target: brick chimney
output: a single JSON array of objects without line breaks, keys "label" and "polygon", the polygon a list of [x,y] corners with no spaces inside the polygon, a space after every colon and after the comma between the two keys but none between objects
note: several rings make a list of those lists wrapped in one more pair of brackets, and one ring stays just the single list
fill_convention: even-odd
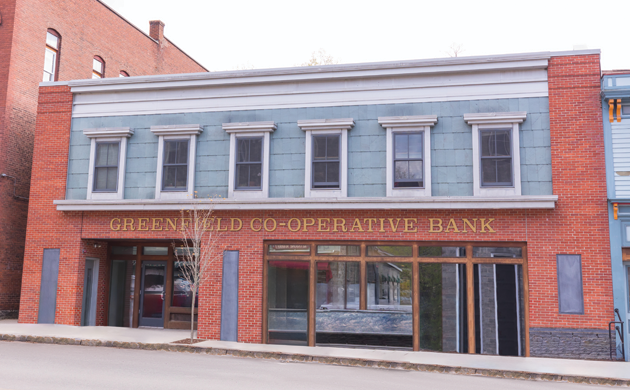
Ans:
[{"label": "brick chimney", "polygon": [[152,20],[154,21],[150,21],[150,37],[160,42],[164,39],[164,26],[165,26],[163,22],[159,20]]}]

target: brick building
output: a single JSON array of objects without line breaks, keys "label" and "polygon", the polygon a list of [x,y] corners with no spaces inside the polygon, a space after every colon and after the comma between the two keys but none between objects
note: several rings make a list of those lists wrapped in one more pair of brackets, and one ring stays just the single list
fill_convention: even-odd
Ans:
[{"label": "brick building", "polygon": [[201,287],[197,312],[199,337],[246,342],[312,345],[356,345],[499,355],[609,358],[608,323],[614,316],[606,200],[604,144],[601,128],[599,51],[592,50],[231,72],[104,81],[80,81],[41,87],[20,313],[21,323],[49,322],[78,325],[190,327],[191,286],[181,276],[181,231],[192,224],[180,211],[194,206],[213,210],[213,231],[221,238],[213,248],[209,282]]},{"label": "brick building", "polygon": [[205,68],[188,56],[163,35],[164,24],[159,21],[151,22],[150,36],[145,34],[98,0],[0,0],[0,142],[3,152],[0,156],[0,215],[0,317],[17,315],[26,229],[26,223],[39,83],[43,81],[64,81],[68,80],[179,73],[206,72]]}]

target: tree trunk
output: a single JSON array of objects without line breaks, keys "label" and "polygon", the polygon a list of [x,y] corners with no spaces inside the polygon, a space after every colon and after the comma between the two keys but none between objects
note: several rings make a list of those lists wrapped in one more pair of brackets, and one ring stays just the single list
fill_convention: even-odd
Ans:
[{"label": "tree trunk", "polygon": [[193,344],[194,336],[195,308],[196,292],[196,288],[192,288],[192,293],[191,313],[191,329],[190,342],[191,346]]}]

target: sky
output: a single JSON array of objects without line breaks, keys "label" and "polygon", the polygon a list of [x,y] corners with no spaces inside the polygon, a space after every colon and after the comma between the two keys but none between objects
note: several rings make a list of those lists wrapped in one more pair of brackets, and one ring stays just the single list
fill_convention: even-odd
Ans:
[{"label": "sky", "polygon": [[630,13],[630,1],[625,0],[614,2],[576,0],[568,1],[553,0],[499,1],[476,0],[460,1],[336,0],[300,1],[264,0],[252,1],[222,0],[101,0],[148,34],[150,20],[162,20],[165,24],[165,36],[211,71],[298,66],[308,61],[313,52],[323,49],[339,63],[356,63],[449,57],[449,49],[454,45],[463,48],[459,56],[469,56],[546,51],[568,51],[577,48],[601,49],[602,70],[630,69],[630,53],[622,24],[614,27],[614,19]]}]

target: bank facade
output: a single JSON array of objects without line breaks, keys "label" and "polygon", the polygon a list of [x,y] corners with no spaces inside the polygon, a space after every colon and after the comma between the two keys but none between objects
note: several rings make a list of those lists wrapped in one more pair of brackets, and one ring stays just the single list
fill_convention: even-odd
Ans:
[{"label": "bank facade", "polygon": [[306,345],[345,345],[482,354],[609,358],[608,324],[614,316],[606,198],[604,144],[601,128],[599,51],[495,56],[133,78],[122,80],[77,81],[41,87],[20,322],[187,328],[191,320],[189,287],[182,281],[173,247],[181,239],[182,209],[194,206],[212,208],[217,234],[221,235],[209,282],[201,289],[196,317],[199,337],[243,342]]}]

